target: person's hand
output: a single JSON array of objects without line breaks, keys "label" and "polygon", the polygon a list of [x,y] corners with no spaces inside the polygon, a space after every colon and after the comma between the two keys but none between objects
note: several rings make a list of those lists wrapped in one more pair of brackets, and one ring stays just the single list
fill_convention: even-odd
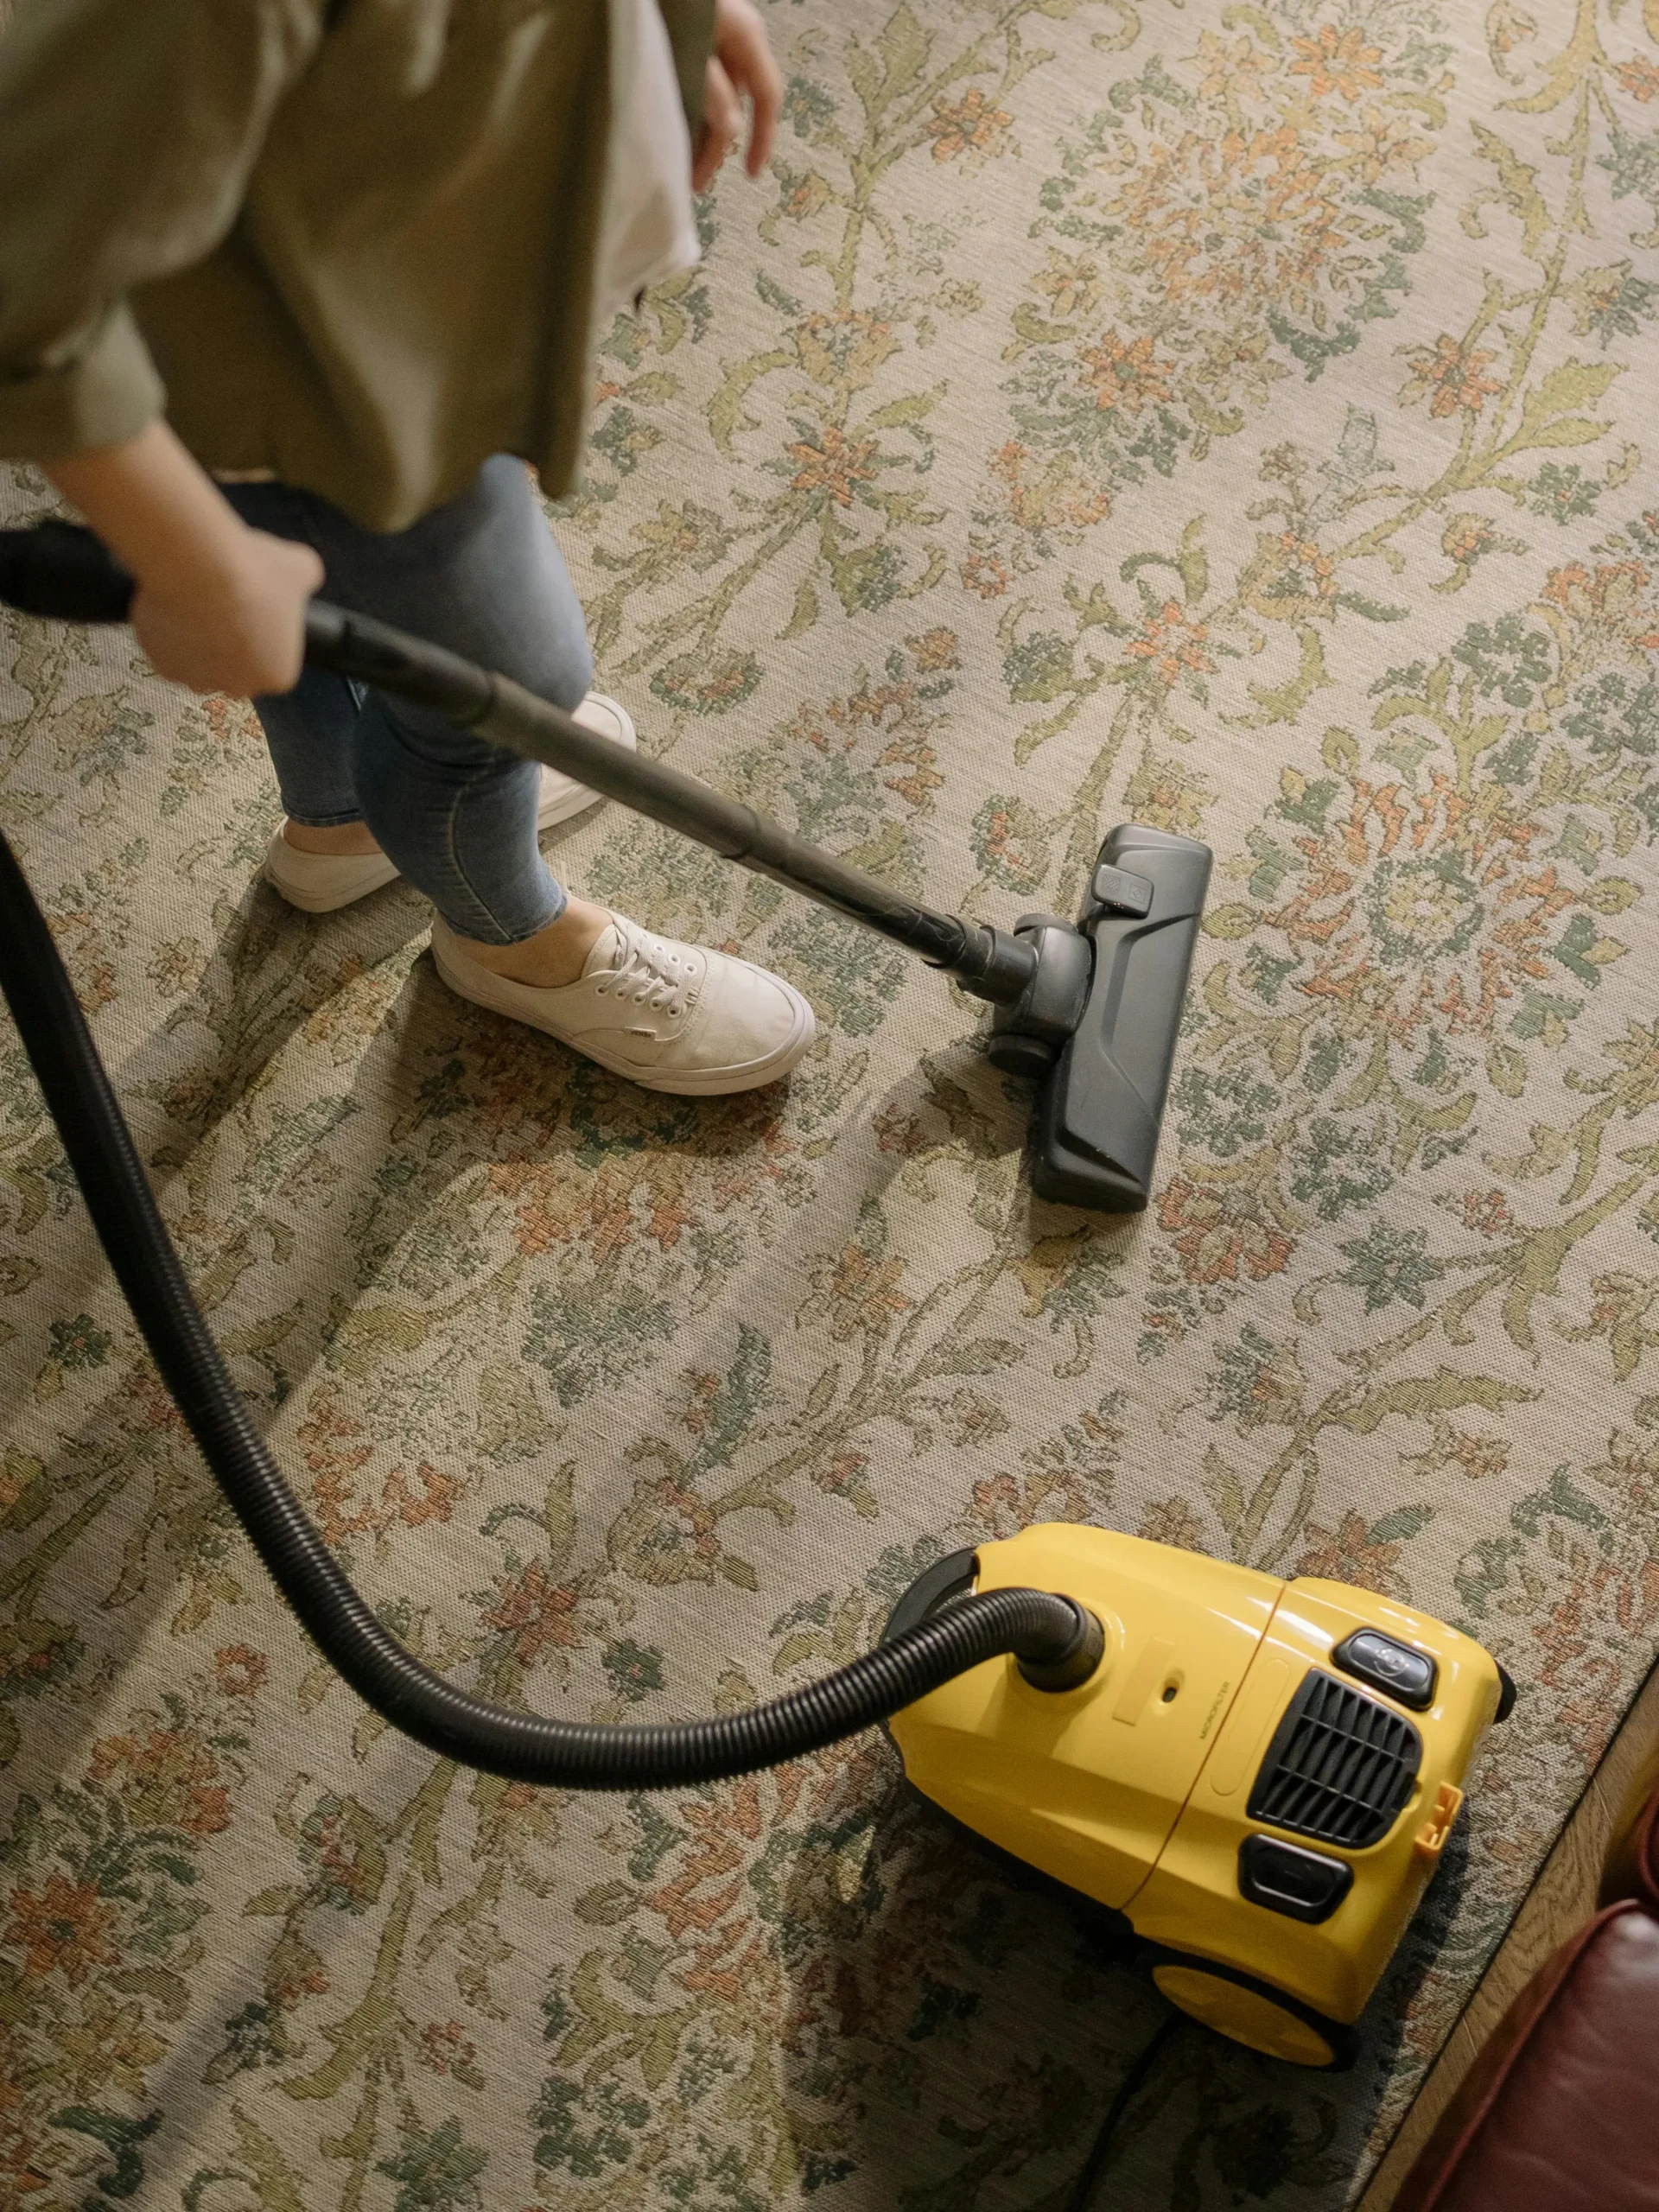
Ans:
[{"label": "person's hand", "polygon": [[129,619],[157,673],[198,690],[248,696],[290,690],[302,671],[306,601],[323,583],[323,564],[312,549],[249,528],[162,418],[119,444],[72,452],[41,463],[44,472],[137,580]]},{"label": "person's hand", "polygon": [[287,691],[296,682],[303,663],[305,605],[323,582],[323,564],[312,549],[238,524],[194,574],[172,563],[158,581],[140,579],[129,616],[138,640],[158,674],[198,691],[243,696]]},{"label": "person's hand", "polygon": [[783,79],[772,51],[764,22],[753,0],[716,0],[714,53],[708,63],[703,121],[694,153],[692,186],[699,193],[709,185],[742,130],[742,95],[747,92],[753,110],[746,167],[751,177],[759,176],[770,156],[784,91]]}]

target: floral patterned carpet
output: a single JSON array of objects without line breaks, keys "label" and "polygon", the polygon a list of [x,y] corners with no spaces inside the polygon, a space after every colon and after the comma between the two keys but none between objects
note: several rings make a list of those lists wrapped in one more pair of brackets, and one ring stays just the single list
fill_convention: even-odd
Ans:
[{"label": "floral patterned carpet", "polygon": [[[1438,8],[1433,0],[1192,0],[772,1],[791,92],[770,176],[725,178],[703,212],[708,263],[608,336],[588,489],[556,519],[588,601],[603,680],[636,710],[645,743],[895,880],[988,918],[1072,904],[1102,830],[1126,815],[1205,836],[1219,863],[1152,1211],[1117,1225],[1033,1204],[1020,1177],[1025,1102],[976,1052],[976,1008],[879,943],[611,808],[563,836],[561,870],[655,925],[756,953],[810,993],[822,1041],[785,1092],[693,1103],[650,1097],[447,995],[423,954],[426,911],[403,887],[314,923],[255,880],[276,799],[249,712],[158,685],[120,634],[10,626],[0,696],[0,811],[50,910],[206,1308],[302,1494],[389,1622],[434,1664],[545,1711],[608,1719],[689,1714],[775,1693],[862,1649],[907,1580],[941,1550],[1060,1516],[1404,1595],[1485,1639],[1522,1685],[1516,1713],[1483,1757],[1458,1840],[1341,2079],[1296,2075],[1189,2031],[1129,2110],[1096,2208],[1339,2207],[1360,2184],[1652,1658],[1659,1611],[1659,1012],[1655,1004],[1659,478],[1650,427],[1659,294],[1659,8]],[[1103,2112],[1160,2012],[1063,1898],[1003,1878],[902,1794],[884,1740],[688,1796],[566,1800],[457,1773],[366,1719],[277,1605],[140,1355],[16,1047],[4,1047],[0,1152],[4,1393],[0,1651],[0,2199],[41,2212],[1061,2212]],[[9,512],[46,504],[16,469]]]}]

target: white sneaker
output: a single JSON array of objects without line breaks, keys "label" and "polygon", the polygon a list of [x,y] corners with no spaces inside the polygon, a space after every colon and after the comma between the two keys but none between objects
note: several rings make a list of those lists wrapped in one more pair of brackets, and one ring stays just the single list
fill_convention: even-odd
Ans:
[{"label": "white sneaker", "polygon": [[[289,904],[308,912],[327,912],[343,907],[394,880],[400,871],[382,851],[363,855],[316,854],[302,851],[288,842],[281,824],[270,841],[264,864],[264,875]],[[543,766],[537,818],[538,836],[597,803],[600,796],[566,775]],[[574,720],[630,752],[637,748],[637,732],[629,715],[618,702],[591,690],[574,711]]]},{"label": "white sneaker", "polygon": [[813,1042],[817,1027],[810,1006],[790,984],[768,970],[720,952],[657,937],[623,916],[613,914],[575,982],[559,988],[535,988],[502,978],[472,958],[441,918],[434,920],[431,950],[441,977],[460,995],[543,1032],[647,1089],[683,1095],[721,1095],[775,1082],[794,1066]]}]

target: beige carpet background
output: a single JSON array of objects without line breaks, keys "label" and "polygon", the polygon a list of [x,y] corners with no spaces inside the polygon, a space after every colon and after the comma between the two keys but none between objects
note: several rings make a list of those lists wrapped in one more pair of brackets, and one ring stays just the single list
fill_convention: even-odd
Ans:
[{"label": "beige carpet background", "polygon": [[[606,344],[589,488],[556,522],[589,608],[601,670],[655,751],[756,799],[839,852],[977,915],[1071,906],[1101,832],[1128,813],[1206,836],[1219,866],[1152,1212],[1116,1226],[1031,1202],[1019,1173],[1025,1103],[976,1053],[976,1010],[880,944],[609,809],[557,844],[570,880],[661,927],[744,948],[810,993],[822,1041],[786,1091],[692,1105],[648,1097],[448,997],[424,956],[425,908],[403,887],[313,923],[255,881],[276,795],[249,713],[156,683],[126,637],[10,625],[0,688],[0,814],[53,918],[205,1306],[299,1491],[389,1621],[435,1664],[543,1710],[612,1719],[687,1714],[775,1692],[861,1649],[907,1579],[937,1553],[1040,1517],[1074,1517],[1399,1593],[1483,1637],[1522,1685],[1516,1716],[1481,1761],[1458,1843],[1340,2080],[1297,2075],[1192,2032],[1133,2107],[1097,2207],[1341,2206],[1431,2058],[1653,1655],[1659,1611],[1659,1039],[1655,1001],[1659,492],[1651,429],[1659,287],[1659,21],[1639,10],[1382,5],[773,0],[790,110],[768,178],[725,177],[703,214],[709,259]],[[0,1047],[0,1300],[6,1432],[0,1491],[0,2198],[44,2212],[1056,2212],[1157,2009],[1061,1901],[1005,1882],[902,1798],[883,1742],[688,1797],[570,1801],[460,1775],[365,1719],[276,1605],[141,1358],[15,1046]],[[10,514],[44,509],[39,480],[12,471]]]}]

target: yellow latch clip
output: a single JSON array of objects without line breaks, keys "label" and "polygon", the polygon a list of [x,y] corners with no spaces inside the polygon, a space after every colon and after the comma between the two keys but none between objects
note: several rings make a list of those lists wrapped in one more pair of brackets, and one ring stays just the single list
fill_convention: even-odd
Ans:
[{"label": "yellow latch clip", "polygon": [[1431,1860],[1438,1859],[1463,1802],[1463,1790],[1449,1782],[1442,1782],[1439,1787],[1429,1819],[1414,1838],[1414,1849],[1417,1853]]}]

